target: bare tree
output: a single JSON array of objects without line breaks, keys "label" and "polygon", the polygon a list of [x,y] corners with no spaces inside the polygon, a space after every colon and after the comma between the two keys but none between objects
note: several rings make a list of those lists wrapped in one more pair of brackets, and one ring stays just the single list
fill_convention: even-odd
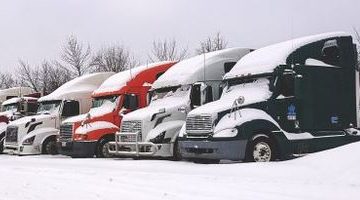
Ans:
[{"label": "bare tree", "polygon": [[71,73],[69,70],[62,68],[59,67],[55,64],[53,64],[47,61],[44,61],[41,66],[42,67],[38,68],[40,78],[39,83],[42,90],[43,94],[48,94],[52,92],[65,83],[71,80],[72,78]]},{"label": "bare tree", "polygon": [[153,41],[153,45],[151,55],[147,56],[149,57],[150,61],[154,62],[157,61],[168,61],[166,60],[174,61],[178,61],[184,59],[187,55],[187,48],[183,48],[179,47],[175,39],[171,39],[173,40],[165,40]]},{"label": "bare tree", "polygon": [[0,88],[3,89],[14,87],[17,85],[17,81],[15,79],[12,74],[8,73],[0,73]]},{"label": "bare tree", "polygon": [[66,44],[63,46],[62,51],[61,57],[62,63],[58,62],[56,62],[57,65],[68,70],[73,74],[76,76],[80,76],[87,72],[90,69],[91,65],[90,67],[91,49],[89,44],[85,48],[82,43],[78,41],[78,39],[74,36],[70,36],[67,40]]},{"label": "bare tree", "polygon": [[130,55],[130,53],[127,49],[122,46],[116,45],[108,47],[107,47],[100,50],[93,58],[91,64],[94,69],[92,70],[97,72],[104,71],[119,72],[128,69],[133,66],[135,66],[139,63]]},{"label": "bare tree", "polygon": [[30,67],[30,65],[26,62],[22,60],[19,60],[19,66],[17,70],[18,78],[21,83],[26,85],[34,89],[35,91],[40,92],[41,92],[40,88],[39,79],[39,71]]},{"label": "bare tree", "polygon": [[18,76],[19,82],[34,89],[34,90],[38,92],[42,92],[44,95],[48,94],[52,92],[63,84],[70,80],[71,80],[71,73],[66,69],[58,67],[58,66],[47,61],[45,61],[38,67],[32,67],[27,63],[21,60],[19,60]]},{"label": "bare tree", "polygon": [[227,44],[227,42],[220,32],[219,32],[214,36],[210,36],[205,40],[200,42],[200,46],[197,50],[196,48],[196,53],[199,54],[215,51],[220,50],[226,48]]}]

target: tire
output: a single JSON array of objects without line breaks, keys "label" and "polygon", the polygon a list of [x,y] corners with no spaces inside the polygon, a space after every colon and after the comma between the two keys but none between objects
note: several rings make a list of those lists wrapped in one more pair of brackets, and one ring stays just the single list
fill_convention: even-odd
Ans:
[{"label": "tire", "polygon": [[56,143],[56,141],[52,139],[47,139],[43,145],[43,154],[47,154],[54,155],[58,153]]},{"label": "tire", "polygon": [[0,141],[0,154],[2,154],[3,153],[4,145],[3,141],[4,140]]},{"label": "tire", "polygon": [[174,143],[173,151],[173,155],[172,160],[177,161],[178,161],[182,160],[182,156],[181,156],[179,147],[178,142],[178,141],[177,139]]},{"label": "tire", "polygon": [[267,162],[274,161],[276,158],[276,151],[274,143],[269,138],[261,137],[250,142],[247,148],[246,153],[246,161],[251,162]]},{"label": "tire", "polygon": [[109,139],[111,138],[105,138],[107,137],[103,138],[99,141],[99,142],[97,146],[96,151],[95,153],[97,158],[109,158],[113,157],[110,153],[109,155],[108,148],[108,143],[113,140]]}]

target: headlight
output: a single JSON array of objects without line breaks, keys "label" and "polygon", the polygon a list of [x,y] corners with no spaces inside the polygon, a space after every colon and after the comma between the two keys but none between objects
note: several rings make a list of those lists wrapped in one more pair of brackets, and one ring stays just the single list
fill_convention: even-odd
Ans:
[{"label": "headlight", "polygon": [[77,141],[87,140],[88,136],[87,134],[74,134],[74,140]]},{"label": "headlight", "polygon": [[235,128],[227,128],[229,129],[225,129],[215,132],[213,136],[213,137],[217,138],[215,137],[234,137],[238,134],[238,130]]},{"label": "headlight", "polygon": [[32,145],[34,141],[35,137],[36,136],[33,136],[23,141],[23,145]]}]

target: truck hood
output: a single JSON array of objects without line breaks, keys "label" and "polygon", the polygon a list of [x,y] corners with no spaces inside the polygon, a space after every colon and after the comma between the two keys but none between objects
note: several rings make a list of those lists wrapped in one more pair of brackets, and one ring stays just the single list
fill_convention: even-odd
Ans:
[{"label": "truck hood", "polygon": [[220,99],[216,101],[208,103],[195,109],[191,111],[188,115],[203,115],[207,114],[214,115],[222,111],[228,110],[233,108],[235,100],[239,98],[240,96],[244,97],[244,103],[240,105],[243,106],[259,102],[265,101],[271,97],[272,93],[269,89],[269,80],[265,79],[258,79],[257,81],[250,83],[233,86],[228,89],[225,88],[223,93]]},{"label": "truck hood", "polygon": [[177,110],[181,107],[185,107],[189,112],[190,108],[189,110],[190,101],[189,94],[187,94],[183,96],[172,96],[161,99],[151,102],[149,106],[129,113],[124,116],[123,121],[137,120],[150,121],[152,116],[160,111],[165,109],[165,113],[158,114],[161,115],[172,114],[176,112],[181,112]]},{"label": "truck hood", "polygon": [[0,112],[0,116],[4,116],[9,117],[15,114],[14,113],[14,112],[9,110],[9,111]]},{"label": "truck hood", "polygon": [[64,123],[71,123],[80,122],[85,120],[89,113],[91,118],[103,116],[107,114],[112,113],[116,108],[116,103],[106,102],[108,103],[105,103],[99,107],[93,108],[91,108],[89,112],[85,114],[83,114],[76,116],[68,118],[67,119],[62,122]]},{"label": "truck hood", "polygon": [[34,118],[36,122],[41,122],[49,120],[47,121],[49,121],[53,119],[55,120],[57,116],[54,114],[38,114],[40,115],[28,116],[24,117],[17,120],[12,121],[8,124],[18,126],[25,124],[28,122],[29,122]]}]

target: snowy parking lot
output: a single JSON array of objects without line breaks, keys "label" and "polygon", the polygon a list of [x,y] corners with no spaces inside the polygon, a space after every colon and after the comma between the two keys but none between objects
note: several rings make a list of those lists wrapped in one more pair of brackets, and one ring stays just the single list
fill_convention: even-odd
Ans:
[{"label": "snowy parking lot", "polygon": [[0,174],[1,178],[0,187],[0,200],[21,199],[88,199],[202,199],[335,199],[360,199],[360,156],[356,153],[360,152],[360,142],[334,149],[310,155],[297,159],[289,161],[266,163],[245,163],[199,164],[184,161],[180,162],[161,160],[104,159],[73,159],[61,156],[30,156],[22,157],[6,155],[0,155]]}]

